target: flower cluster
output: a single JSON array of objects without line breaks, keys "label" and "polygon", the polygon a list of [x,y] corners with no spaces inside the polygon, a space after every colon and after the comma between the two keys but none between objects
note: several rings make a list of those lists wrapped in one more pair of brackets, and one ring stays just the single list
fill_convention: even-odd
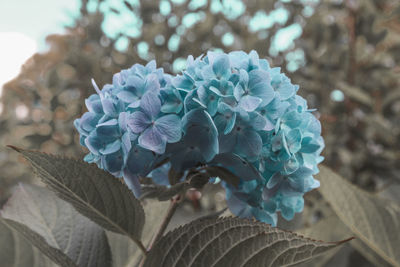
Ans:
[{"label": "flower cluster", "polygon": [[[254,217],[265,222],[276,224],[278,210],[284,218],[290,220],[296,212],[301,212],[304,205],[303,194],[320,185],[312,176],[318,172],[317,166],[323,159],[320,154],[324,146],[319,122],[307,107],[306,101],[297,94],[299,87],[290,83],[290,79],[280,72],[280,68],[271,68],[266,59],[260,59],[255,51],[248,53],[238,51],[227,54],[210,52],[204,57],[194,58],[189,56],[186,69],[180,75],[173,77],[166,74],[152,62],[145,66],[137,65],[114,76],[113,85],[108,85],[87,99],[88,112],[74,122],[81,135],[81,144],[87,147],[91,153],[84,160],[95,163],[117,176],[123,176],[136,195],[140,194],[139,176],[151,176],[156,183],[168,185],[167,175],[169,167],[182,174],[199,166],[222,166],[240,178],[239,187],[223,181],[228,205],[233,214],[244,217]],[[163,160],[169,163],[155,169]]]}]

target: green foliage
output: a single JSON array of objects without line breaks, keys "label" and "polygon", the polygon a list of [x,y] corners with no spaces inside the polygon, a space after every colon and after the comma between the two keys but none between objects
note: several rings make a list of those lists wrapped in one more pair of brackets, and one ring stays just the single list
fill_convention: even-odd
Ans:
[{"label": "green foliage", "polygon": [[136,242],[140,240],[145,219],[143,209],[139,201],[135,198],[130,190],[119,180],[108,173],[98,168],[94,165],[90,165],[82,161],[58,157],[38,152],[23,150],[13,147],[17,151],[23,155],[32,165],[36,173],[49,188],[56,192],[59,197],[70,203],[81,213],[108,230],[126,235]]},{"label": "green foliage", "polygon": [[106,235],[103,229],[75,211],[71,205],[56,197],[56,195],[45,189],[37,186],[20,184],[18,188],[2,210],[1,215],[7,226],[21,234],[42,252],[56,263],[62,266],[110,266],[111,262],[111,254]]},{"label": "green foliage", "polygon": [[[117,234],[111,232],[107,232],[108,238],[112,252],[113,258],[113,267],[126,267],[137,266],[141,261],[143,256],[142,252],[130,239],[125,236]],[[146,217],[146,223],[143,230],[142,240],[143,244],[149,244],[156,232],[160,222],[160,218],[164,217],[166,213],[169,205],[165,202],[160,202],[156,200],[146,200],[143,206],[145,211]]]},{"label": "green foliage", "polygon": [[320,191],[324,197],[331,205],[333,209],[344,224],[366,244],[378,254],[394,266],[400,266],[400,255],[397,250],[400,246],[400,239],[398,235],[400,232],[400,207],[392,201],[374,196],[355,187],[326,167],[322,166],[321,171],[317,178],[321,181],[321,186]]},{"label": "green foliage", "polygon": [[[111,176],[94,166],[78,161],[12,147],[24,156],[32,165],[36,173],[61,199],[56,198],[56,194],[38,186],[20,185],[1,212],[4,222],[15,231],[23,235],[26,239],[57,264],[64,266],[111,266],[111,250],[114,258],[114,266],[129,266],[136,264],[147,266],[203,266],[207,265],[228,266],[239,264],[246,266],[274,266],[291,265],[311,259],[352,239],[335,242],[326,242],[309,239],[291,232],[284,231],[266,224],[252,220],[228,217],[218,218],[220,213],[195,220],[162,236],[165,229],[175,209],[173,205],[166,209],[161,202],[148,202],[145,206],[148,223],[144,224],[145,217],[142,205],[124,185]],[[165,218],[156,231],[161,213],[167,213]],[[111,249],[104,230],[99,225],[110,231],[107,235],[111,244]],[[172,193],[179,195],[183,193],[182,188]],[[142,237],[143,227],[146,228]],[[172,203],[178,203],[176,198]],[[143,245],[147,244],[148,250]]]},{"label": "green foliage", "polygon": [[233,218],[209,219],[198,219],[171,232],[164,236],[149,253],[144,266],[150,267],[161,266],[277,266],[290,265],[307,260],[331,249],[347,241],[327,243],[320,241],[311,240],[290,232],[286,232],[262,223],[245,219]]},{"label": "green foliage", "polygon": [[12,267],[55,267],[56,265],[42,253],[30,243],[26,241],[23,236],[0,220],[0,234],[1,238],[0,245],[0,261],[3,266]]}]

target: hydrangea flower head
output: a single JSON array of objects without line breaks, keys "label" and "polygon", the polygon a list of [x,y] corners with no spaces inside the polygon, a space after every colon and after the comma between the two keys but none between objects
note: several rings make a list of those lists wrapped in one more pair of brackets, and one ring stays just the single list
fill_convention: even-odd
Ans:
[{"label": "hydrangea flower head", "polygon": [[167,143],[178,142],[181,138],[181,118],[176,114],[180,110],[171,107],[171,102],[183,104],[179,95],[176,99],[170,96],[175,94],[175,89],[170,86],[171,77],[156,67],[155,61],[151,61],[145,66],[137,64],[128,69],[114,75],[112,84],[105,85],[101,91],[94,82],[97,94],[91,95],[86,101],[88,112],[74,122],[81,136],[81,144],[87,147],[90,153],[85,157],[86,161],[96,163],[100,167],[118,177],[122,176],[137,196],[140,194],[139,176],[148,174],[157,162],[163,158]]},{"label": "hydrangea flower head", "polygon": [[[237,187],[223,181],[228,205],[231,211],[238,216],[251,217],[275,225],[279,211],[285,219],[290,220],[296,212],[301,212],[304,205],[303,194],[319,186],[319,182],[312,177],[318,172],[317,166],[323,159],[320,154],[324,146],[320,124],[308,108],[305,100],[297,94],[299,87],[295,85],[277,68],[271,68],[267,60],[259,58],[256,52],[235,51],[228,54],[211,52],[198,58],[188,57],[186,69],[179,75],[173,77],[156,68],[155,61],[144,66],[138,65],[114,75],[113,84],[105,86],[87,99],[88,112],[74,122],[81,136],[81,143],[91,151],[85,159],[118,176],[123,176],[136,195],[140,194],[139,176],[151,177],[156,184],[169,185],[168,172],[170,168],[183,174],[193,172],[197,168],[222,167],[241,179]],[[159,162],[168,162],[160,167]]]}]

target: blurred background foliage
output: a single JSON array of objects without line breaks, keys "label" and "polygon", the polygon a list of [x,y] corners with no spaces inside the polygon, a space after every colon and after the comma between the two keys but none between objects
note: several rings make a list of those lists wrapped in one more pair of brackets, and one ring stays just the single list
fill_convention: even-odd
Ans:
[{"label": "blurred background foliage", "polygon": [[[261,57],[267,57],[273,66],[280,66],[293,82],[300,85],[300,94],[308,100],[310,107],[319,109],[314,113],[321,119],[326,146],[324,153],[326,164],[362,188],[376,192],[399,185],[400,178],[400,0],[256,0],[252,1],[230,0],[125,0],[81,0],[80,13],[64,35],[48,35],[49,50],[31,57],[24,65],[18,77],[6,84],[2,94],[0,108],[0,199],[2,203],[8,196],[10,186],[19,181],[31,179],[32,175],[30,169],[19,163],[16,155],[3,147],[8,144],[81,158],[85,152],[78,142],[78,135],[71,122],[85,111],[84,99],[94,92],[89,79],[94,78],[99,85],[110,83],[113,74],[136,63],[144,63],[154,58],[168,73],[178,73],[184,66],[188,55],[199,56],[209,50],[222,50],[226,52],[234,50],[257,50]],[[321,200],[314,192],[308,198],[309,207]],[[212,209],[216,208],[214,202],[204,199],[203,206]],[[311,209],[313,213],[306,221],[313,220],[318,211]],[[214,200],[223,201],[222,195],[216,194]],[[199,209],[199,202],[193,206]]]}]

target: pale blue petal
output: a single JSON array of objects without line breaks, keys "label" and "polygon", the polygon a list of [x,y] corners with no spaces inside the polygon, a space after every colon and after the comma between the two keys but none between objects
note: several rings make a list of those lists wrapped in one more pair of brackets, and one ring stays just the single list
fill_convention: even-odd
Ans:
[{"label": "pale blue petal", "polygon": [[143,96],[140,103],[140,106],[144,113],[146,113],[150,118],[154,118],[160,113],[161,107],[161,102],[159,98],[158,94],[152,93],[153,92],[148,92],[143,95]]},{"label": "pale blue petal", "polygon": [[262,101],[262,99],[261,98],[249,95],[246,95],[242,97],[239,102],[239,106],[245,110],[245,111],[250,112],[254,111],[260,104]]},{"label": "pale blue petal", "polygon": [[132,131],[133,132],[138,134],[142,132],[147,128],[148,128],[151,123],[151,120],[148,115],[140,111],[135,111],[137,112],[132,113],[127,120],[127,123],[129,127]]},{"label": "pale blue petal", "polygon": [[154,126],[160,134],[166,138],[167,142],[171,143],[178,142],[181,138],[182,129],[181,124],[181,119],[176,115],[174,115],[170,114],[172,115],[167,115],[160,118],[156,120]]},{"label": "pale blue petal", "polygon": [[261,180],[262,178],[259,172],[248,162],[244,159],[237,155],[233,153],[220,153],[214,157],[214,159],[209,163],[212,165],[214,164],[223,166],[223,167],[227,168],[240,178],[245,181],[256,180]]},{"label": "pale blue petal", "polygon": [[266,185],[268,189],[272,189],[274,187],[283,180],[283,176],[279,173],[275,173],[269,180]]},{"label": "pale blue petal", "polygon": [[165,152],[166,142],[166,137],[162,136],[155,127],[149,127],[139,136],[138,140],[138,144],[142,147],[150,150],[156,152],[154,153],[162,154]]},{"label": "pale blue petal", "polygon": [[121,90],[117,95],[118,98],[122,100],[122,101],[127,103],[131,103],[138,100],[138,97],[134,94],[132,92],[125,90]]},{"label": "pale blue petal", "polygon": [[120,129],[118,123],[119,122],[115,119],[113,119],[97,125],[96,132],[99,135],[106,139],[114,138],[120,136]]},{"label": "pale blue petal", "polygon": [[136,198],[139,198],[141,194],[141,185],[139,180],[139,176],[131,173],[130,171],[126,170],[124,170],[123,175],[124,180],[129,189],[132,190]]},{"label": "pale blue petal", "polygon": [[277,214],[275,213],[268,213],[267,211],[260,209],[262,208],[257,208],[253,207],[251,210],[252,213],[256,219],[262,222],[269,224],[273,226],[276,226],[277,220]]},{"label": "pale blue petal", "polygon": [[148,92],[151,92],[157,94],[159,92],[160,88],[160,86],[159,81],[157,75],[153,74],[151,74],[146,77],[146,79],[145,86]]},{"label": "pale blue petal", "polygon": [[135,174],[142,175],[146,175],[148,171],[149,172],[154,161],[154,157],[153,152],[149,151],[136,145],[135,144],[130,151],[127,159],[126,166],[130,173]]},{"label": "pale blue petal", "polygon": [[104,155],[111,154],[120,150],[121,148],[121,141],[119,140],[115,140],[115,141],[106,145],[105,148],[100,149],[99,152]]},{"label": "pale blue petal", "polygon": [[261,151],[262,143],[261,136],[260,138],[259,134],[254,131],[246,129],[244,129],[238,136],[236,151],[237,151],[241,154],[245,155],[249,157],[254,157],[259,155]]},{"label": "pale blue petal", "polygon": [[219,135],[218,139],[219,141],[219,149],[220,153],[234,152],[233,151],[237,143],[237,136],[236,132],[232,131],[232,132],[226,135]]},{"label": "pale blue petal", "polygon": [[102,163],[104,168],[111,173],[118,174],[120,173],[123,167],[124,163],[123,156],[120,150],[115,152],[111,154],[108,154],[103,157]]},{"label": "pale blue petal", "polygon": [[134,75],[129,75],[126,80],[126,84],[128,87],[132,87],[136,89],[137,90],[144,87],[145,84],[143,79],[141,77]]},{"label": "pale blue petal", "polygon": [[273,100],[275,96],[275,92],[271,86],[269,84],[265,83],[259,83],[253,87],[250,87],[250,91],[251,95],[256,96],[262,99],[262,102],[261,106],[264,106],[268,104]]},{"label": "pale blue petal", "polygon": [[292,129],[286,136],[286,137],[288,148],[291,153],[297,153],[301,148],[301,142],[302,138],[301,133],[299,129]]},{"label": "pale blue petal", "polygon": [[234,89],[234,96],[237,101],[239,101],[244,93],[244,91],[243,87],[239,84],[237,84]]},{"label": "pale blue petal", "polygon": [[215,58],[212,65],[213,70],[217,77],[222,77],[228,75],[228,74],[230,70],[230,65],[229,58],[226,54],[222,54],[215,57]]},{"label": "pale blue petal", "polygon": [[252,88],[261,83],[269,84],[270,82],[270,76],[268,72],[260,69],[256,69],[249,72],[249,87]]},{"label": "pale blue petal", "polygon": [[132,147],[132,144],[130,138],[130,134],[129,132],[125,132],[121,138],[121,147],[124,155],[124,159],[127,156]]},{"label": "pale blue petal", "polygon": [[236,113],[232,113],[230,118],[228,120],[226,124],[226,126],[224,130],[224,134],[226,135],[230,133],[234,127],[235,126],[236,118]]},{"label": "pale blue petal", "polygon": [[267,124],[267,119],[259,114],[258,112],[254,112],[250,113],[250,124],[254,129],[258,131],[263,130],[265,130],[265,128]]},{"label": "pale blue petal", "polygon": [[247,86],[249,82],[249,76],[248,72],[242,69],[240,69],[240,77],[239,82],[245,86]]}]

